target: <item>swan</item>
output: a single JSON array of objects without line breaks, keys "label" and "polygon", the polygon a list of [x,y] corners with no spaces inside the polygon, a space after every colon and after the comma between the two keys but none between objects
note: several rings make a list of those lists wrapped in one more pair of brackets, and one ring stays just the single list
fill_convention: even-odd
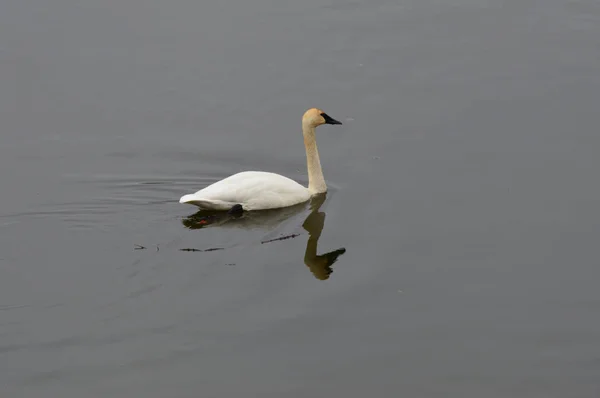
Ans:
[{"label": "swan", "polygon": [[308,188],[289,178],[275,173],[258,171],[246,171],[235,174],[214,183],[192,194],[183,195],[180,199],[180,203],[196,205],[202,209],[216,211],[227,211],[234,213],[245,211],[263,210],[287,207],[308,201],[313,195],[325,193],[327,189],[320,162],[315,136],[315,129],[322,124],[341,125],[342,123],[332,118],[320,109],[312,108],[304,113],[302,120],[302,129],[306,152],[308,175]]}]

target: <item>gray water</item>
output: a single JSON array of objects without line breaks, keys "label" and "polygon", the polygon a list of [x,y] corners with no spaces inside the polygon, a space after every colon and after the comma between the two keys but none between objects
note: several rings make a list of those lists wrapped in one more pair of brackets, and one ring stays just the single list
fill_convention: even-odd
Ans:
[{"label": "gray water", "polygon": [[[11,0],[0,3],[0,393],[1,397],[487,397],[593,398],[600,396],[599,182],[600,4],[593,0],[567,1],[405,0],[394,1],[154,0]],[[319,127],[317,137],[329,193],[315,203],[240,219],[202,218],[193,206],[178,204],[179,197],[241,170],[268,170],[307,182],[300,118],[308,107],[319,107],[344,125]]]}]

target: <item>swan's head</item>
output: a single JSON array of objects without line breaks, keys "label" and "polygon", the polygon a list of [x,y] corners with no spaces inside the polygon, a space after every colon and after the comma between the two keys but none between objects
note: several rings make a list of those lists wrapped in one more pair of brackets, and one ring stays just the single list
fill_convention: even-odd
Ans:
[{"label": "swan's head", "polygon": [[332,118],[320,109],[316,108],[312,108],[307,110],[303,116],[302,120],[303,124],[314,128],[324,124],[341,125],[342,123]]}]

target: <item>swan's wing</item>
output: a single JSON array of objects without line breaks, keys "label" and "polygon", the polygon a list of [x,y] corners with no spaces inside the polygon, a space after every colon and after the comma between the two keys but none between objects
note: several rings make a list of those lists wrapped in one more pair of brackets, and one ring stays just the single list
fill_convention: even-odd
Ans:
[{"label": "swan's wing", "polygon": [[191,195],[186,195],[182,199],[186,198],[185,203],[200,203],[201,207],[209,208],[206,204],[214,203],[219,204],[218,208],[210,206],[216,210],[224,210],[222,206],[241,204],[245,210],[258,210],[291,206],[308,200],[310,196],[308,189],[288,178],[274,173],[253,171],[249,171],[236,174],[219,181]]}]

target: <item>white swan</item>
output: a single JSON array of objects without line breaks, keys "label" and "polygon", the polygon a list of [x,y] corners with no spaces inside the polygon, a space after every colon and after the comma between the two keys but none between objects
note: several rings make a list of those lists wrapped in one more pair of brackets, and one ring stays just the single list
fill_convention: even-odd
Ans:
[{"label": "white swan", "polygon": [[323,124],[341,125],[342,123],[332,118],[322,111],[316,108],[310,108],[302,117],[302,128],[306,153],[309,184],[307,188],[284,176],[269,172],[251,171],[240,172],[210,185],[192,194],[185,195],[180,198],[180,203],[194,204],[202,209],[235,212],[242,211],[261,210],[286,207],[308,201],[313,195],[326,192],[327,187],[324,179],[315,138],[315,128]]}]

